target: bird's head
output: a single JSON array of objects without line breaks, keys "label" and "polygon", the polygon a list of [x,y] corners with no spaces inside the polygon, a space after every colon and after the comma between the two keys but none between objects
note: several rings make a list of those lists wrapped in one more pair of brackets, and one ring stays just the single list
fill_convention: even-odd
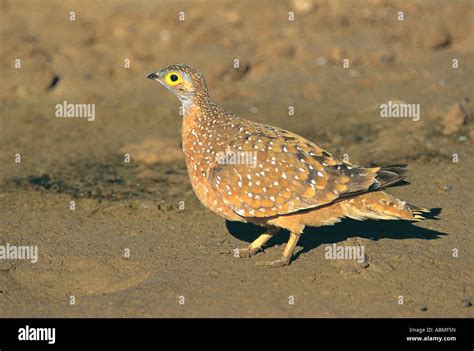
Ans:
[{"label": "bird's head", "polygon": [[158,81],[175,95],[183,104],[192,103],[196,97],[207,97],[208,93],[207,85],[201,72],[187,65],[182,64],[180,65],[172,65],[166,68],[148,75],[147,78]]}]

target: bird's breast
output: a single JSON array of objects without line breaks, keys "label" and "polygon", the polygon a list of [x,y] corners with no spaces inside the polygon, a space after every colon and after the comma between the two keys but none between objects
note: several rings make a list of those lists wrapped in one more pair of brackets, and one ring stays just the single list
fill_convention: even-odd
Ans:
[{"label": "bird's breast", "polygon": [[201,112],[198,107],[194,107],[187,110],[183,119],[182,136],[182,145],[191,184],[195,193],[202,204],[217,214],[229,220],[238,221],[244,221],[241,217],[236,214],[225,205],[220,197],[213,188],[208,179],[210,169],[216,161],[216,155],[222,147],[217,145],[214,138],[215,134],[215,129],[213,124],[206,117],[201,115]]}]

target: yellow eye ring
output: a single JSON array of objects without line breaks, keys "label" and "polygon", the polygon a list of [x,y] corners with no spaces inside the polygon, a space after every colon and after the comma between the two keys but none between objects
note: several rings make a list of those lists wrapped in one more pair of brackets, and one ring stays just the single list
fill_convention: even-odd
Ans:
[{"label": "yellow eye ring", "polygon": [[166,83],[171,86],[174,86],[178,84],[183,82],[182,78],[180,74],[176,72],[171,72],[167,74],[165,78]]}]

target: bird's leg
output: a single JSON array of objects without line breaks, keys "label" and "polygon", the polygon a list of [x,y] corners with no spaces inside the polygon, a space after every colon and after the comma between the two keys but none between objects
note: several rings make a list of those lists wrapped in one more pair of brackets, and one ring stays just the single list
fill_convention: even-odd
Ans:
[{"label": "bird's leg", "polygon": [[235,256],[241,258],[248,258],[254,255],[259,251],[261,250],[262,246],[276,234],[279,230],[279,228],[273,227],[269,227],[266,232],[262,234],[255,240],[246,248],[239,249],[235,249]]},{"label": "bird's leg", "polygon": [[284,266],[289,265],[297,243],[301,235],[300,234],[296,234],[292,232],[290,236],[289,240],[284,250],[282,257],[279,259],[274,261],[264,262],[258,262],[257,265],[263,265],[271,267],[280,267]]}]

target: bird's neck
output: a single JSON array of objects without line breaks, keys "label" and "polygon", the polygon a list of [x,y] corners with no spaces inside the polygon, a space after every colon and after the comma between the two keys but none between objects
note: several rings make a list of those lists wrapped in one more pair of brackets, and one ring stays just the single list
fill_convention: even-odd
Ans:
[{"label": "bird's neck", "polygon": [[183,150],[186,156],[187,149],[191,148],[191,143],[195,142],[198,135],[197,132],[200,129],[199,126],[201,122],[202,110],[199,104],[195,103],[196,102],[192,100],[188,102],[182,102],[183,113],[182,130],[182,142]]},{"label": "bird's neck", "polygon": [[196,119],[200,121],[211,119],[216,117],[216,113],[219,108],[210,98],[207,94],[201,94],[197,93],[197,94],[191,97],[179,97],[181,103],[184,119],[185,120]]},{"label": "bird's neck", "polygon": [[221,108],[213,102],[207,97],[200,98],[196,95],[193,100],[189,102],[182,102],[184,113],[182,125],[182,142],[183,150],[186,156],[190,155],[191,151],[203,145],[208,142],[208,138],[216,137],[215,130],[219,130],[222,119]]},{"label": "bird's neck", "polygon": [[179,97],[179,99],[181,103],[181,107],[183,112],[183,116],[185,116],[187,112],[188,111],[195,105],[194,98],[192,97]]}]

